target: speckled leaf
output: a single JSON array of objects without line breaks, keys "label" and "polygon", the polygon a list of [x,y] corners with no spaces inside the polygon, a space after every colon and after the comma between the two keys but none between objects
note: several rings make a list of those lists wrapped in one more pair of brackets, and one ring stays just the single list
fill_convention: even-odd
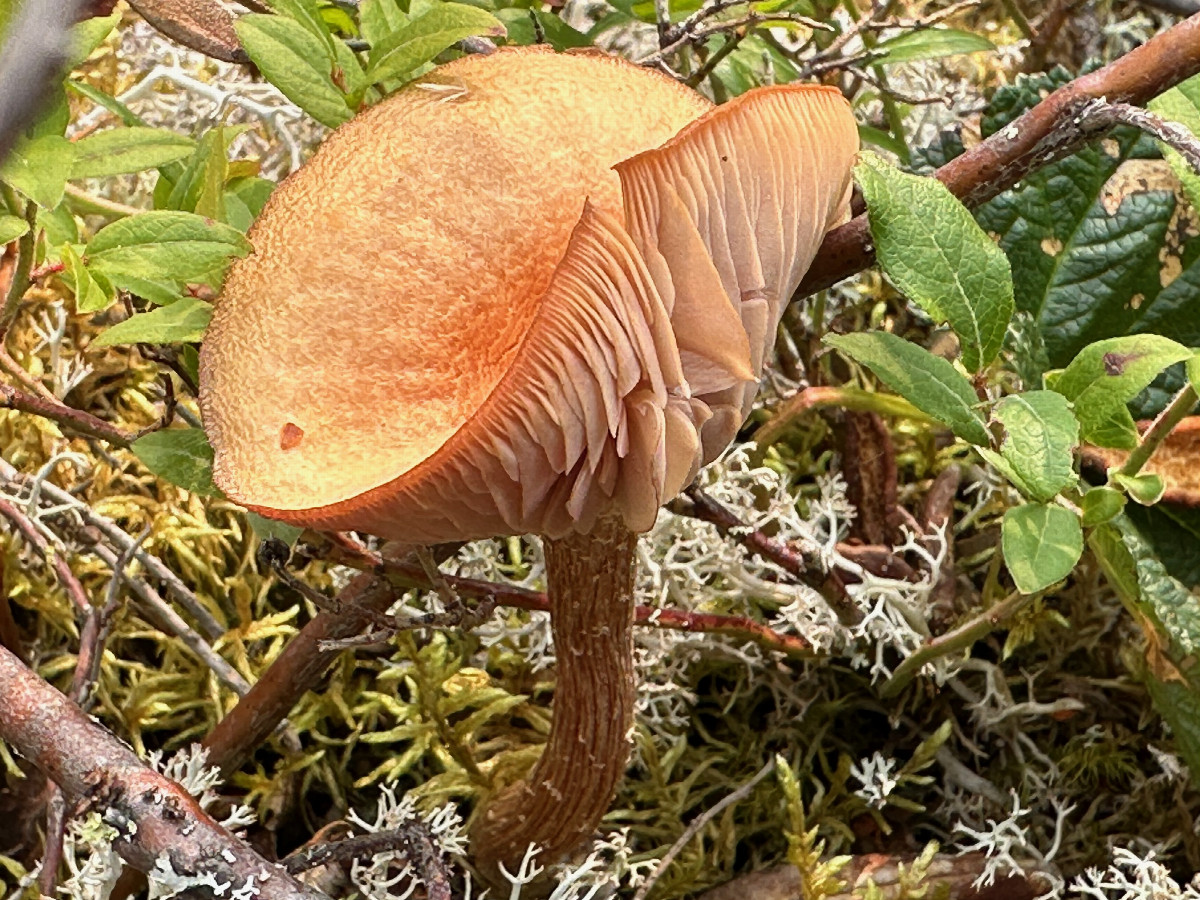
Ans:
[{"label": "speckled leaf", "polygon": [[297,21],[283,16],[248,14],[240,17],[235,24],[236,31],[246,51],[265,77],[286,96],[319,122],[331,128],[336,127],[351,118],[352,112],[343,95],[331,78],[329,57],[324,43]]},{"label": "speckled leaf", "polygon": [[105,330],[92,343],[97,346],[139,343],[176,343],[198,341],[202,338],[212,317],[212,305],[193,297],[186,297],[171,304],[138,314]]},{"label": "speckled leaf", "polygon": [[[976,217],[984,229],[998,236],[1013,266],[1016,306],[1034,316],[1044,336],[1051,366],[1063,366],[1090,341],[1136,332],[1164,331],[1164,323],[1172,323],[1168,333],[1187,344],[1200,343],[1200,264],[1193,261],[1166,291],[1162,285],[1171,279],[1159,256],[1176,206],[1175,196],[1164,183],[1138,177],[1140,170],[1130,170],[1128,179],[1109,181],[1125,161],[1154,153],[1154,144],[1130,129],[1118,129],[1103,141],[1023,178],[1019,186],[976,209]],[[1058,67],[1050,74],[1023,77],[996,92],[982,123],[985,136],[1007,127],[1009,122],[1072,77]],[[1190,276],[1193,286],[1179,280]]]},{"label": "speckled leaf", "polygon": [[868,368],[885,384],[927,414],[950,427],[955,434],[975,444],[986,445],[991,441],[982,416],[973,408],[979,401],[969,380],[949,362],[910,342],[887,332],[868,332],[844,335],[827,335],[824,341]]},{"label": "speckled leaf", "polygon": [[1012,278],[1007,257],[979,227],[963,205],[936,179],[905,174],[871,153],[863,153],[855,173],[867,202],[871,231],[880,265],[900,290],[935,319],[948,322],[961,339],[963,363],[969,371],[977,371],[997,358],[1014,308]]},{"label": "speckled leaf", "polygon": [[[1098,341],[1085,347],[1055,381],[1054,389],[1073,403],[1082,428],[1082,438],[1099,446],[1115,446],[1113,432],[1114,418],[1124,413],[1120,428],[1132,431],[1132,421],[1125,406],[1167,366],[1191,358],[1192,352],[1174,341],[1158,335],[1134,335]],[[1123,441],[1120,446],[1127,447],[1129,442]]]},{"label": "speckled leaf", "polygon": [[1007,510],[1003,519],[1001,533],[1004,560],[1017,587],[1022,593],[1033,593],[1047,588],[1070,574],[1082,554],[1083,540],[1079,517],[1069,510],[1051,504],[1028,504]]},{"label": "speckled leaf", "polygon": [[198,428],[171,428],[153,432],[140,438],[131,445],[134,454],[153,474],[189,491],[206,496],[220,496],[212,480],[213,451],[203,431]]}]

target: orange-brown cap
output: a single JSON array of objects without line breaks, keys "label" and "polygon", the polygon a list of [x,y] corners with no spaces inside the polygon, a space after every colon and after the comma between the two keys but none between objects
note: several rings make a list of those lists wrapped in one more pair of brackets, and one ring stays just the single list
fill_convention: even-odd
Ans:
[{"label": "orange-brown cap", "polygon": [[563,55],[528,47],[461,59],[439,69],[338,129],[304,167],[280,186],[250,233],[255,251],[231,269],[201,353],[201,403],[215,454],[214,478],[231,498],[269,516],[324,529],[354,529],[419,543],[506,533],[587,531],[600,515],[618,513],[634,531],[651,527],[657,509],[724,448],[747,413],[782,306],[807,269],[825,231],[844,217],[857,135],[847,102],[833,89],[792,85],[755,90],[719,108],[660,74],[596,52]]}]

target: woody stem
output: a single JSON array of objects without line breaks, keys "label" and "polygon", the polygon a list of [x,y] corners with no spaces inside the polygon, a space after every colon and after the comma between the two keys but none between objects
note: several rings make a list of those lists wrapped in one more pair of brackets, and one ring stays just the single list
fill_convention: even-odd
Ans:
[{"label": "woody stem", "polygon": [[500,863],[514,873],[531,842],[541,848],[539,864],[553,863],[576,848],[590,836],[608,808],[628,761],[635,694],[633,647],[635,552],[637,537],[616,518],[599,521],[590,534],[544,540],[551,619],[557,663],[552,727],[543,754],[527,778],[499,793],[480,814],[470,837],[475,860],[493,878]]}]

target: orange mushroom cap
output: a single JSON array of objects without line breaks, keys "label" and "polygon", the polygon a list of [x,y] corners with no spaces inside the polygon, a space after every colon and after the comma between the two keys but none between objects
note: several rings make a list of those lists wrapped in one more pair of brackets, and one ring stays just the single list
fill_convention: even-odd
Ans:
[{"label": "orange mushroom cap", "polygon": [[323,529],[354,529],[418,543],[533,532],[553,537],[590,529],[599,515],[618,514],[633,531],[649,529],[658,509],[726,446],[747,414],[778,319],[827,230],[845,217],[858,132],[846,101],[834,88],[783,85],[752,91],[719,108],[667,77],[608,55],[525,48],[467,57],[442,67],[336,130],[309,162],[280,186],[249,233],[255,251],[231,268],[201,352],[201,405],[215,453],[214,480],[231,498],[268,516]]}]

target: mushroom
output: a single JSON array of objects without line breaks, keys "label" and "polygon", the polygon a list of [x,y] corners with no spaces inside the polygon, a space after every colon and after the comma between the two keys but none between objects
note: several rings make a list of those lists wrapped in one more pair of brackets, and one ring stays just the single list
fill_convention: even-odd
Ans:
[{"label": "mushroom", "polygon": [[255,251],[231,268],[201,352],[201,406],[215,453],[214,478],[230,498],[265,515],[312,528],[361,531],[414,544],[536,532],[543,539],[558,665],[553,723],[544,752],[527,778],[497,792],[475,817],[471,846],[484,871],[517,864],[532,841],[548,862],[572,851],[594,831],[627,765],[633,717],[632,633],[635,543],[667,502],[726,447],[747,415],[783,306],[807,269],[826,230],[846,217],[857,131],[847,101],[832,87],[788,85],[753,90],[718,108],[665,75],[598,52],[559,54],[542,48],[515,48],[447,63],[335,131],[306,165],[280,185],[249,234]]}]

